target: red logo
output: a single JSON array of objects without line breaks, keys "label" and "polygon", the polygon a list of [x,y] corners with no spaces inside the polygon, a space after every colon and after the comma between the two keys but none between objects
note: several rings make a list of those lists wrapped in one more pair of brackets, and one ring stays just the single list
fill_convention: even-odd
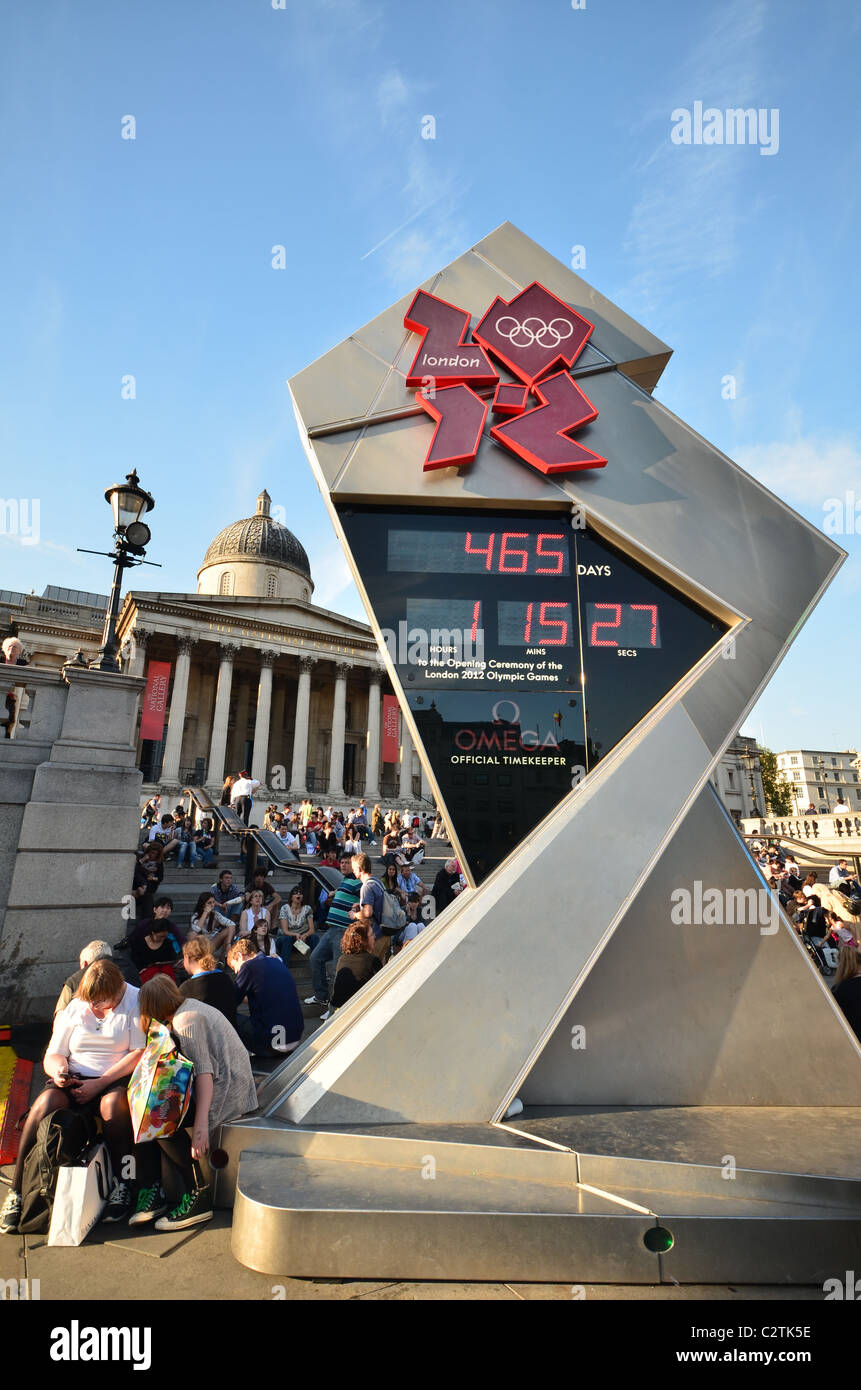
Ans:
[{"label": "red logo", "polygon": [[[470,463],[477,453],[492,396],[493,414],[510,418],[490,428],[491,437],[544,475],[604,466],[608,460],[570,438],[571,432],[597,419],[598,411],[568,373],[592,334],[593,325],[536,281],[507,302],[497,297],[469,338],[469,313],[424,291],[417,292],[404,318],[405,326],[423,337],[406,379],[407,385],[431,388],[416,394],[418,405],[438,422],[424,464],[425,471]],[[496,358],[517,382],[501,382],[488,354]]]},{"label": "red logo", "polygon": [[556,368],[573,365],[593,331],[593,325],[536,281],[507,303],[498,297],[474,330],[474,337],[514,375],[529,386]]},{"label": "red logo", "polygon": [[563,370],[532,387],[541,404],[520,414],[508,409],[515,418],[491,428],[491,437],[508,448],[537,470],[548,475],[569,471],[604,467],[607,460],[568,437],[571,431],[596,419],[598,412],[575,381]]},{"label": "red logo", "polygon": [[499,377],[481,347],[465,341],[469,328],[469,313],[421,290],[415,296],[404,318],[405,327],[422,334],[422,341],[406,379],[407,387],[426,386],[429,378],[443,386],[466,382],[476,386],[494,386]]}]

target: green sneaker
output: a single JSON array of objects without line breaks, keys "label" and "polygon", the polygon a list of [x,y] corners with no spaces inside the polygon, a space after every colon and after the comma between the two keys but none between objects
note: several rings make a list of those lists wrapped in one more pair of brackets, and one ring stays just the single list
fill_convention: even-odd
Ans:
[{"label": "green sneaker", "polygon": [[152,1186],[141,1188],[138,1194],[136,1208],[129,1220],[129,1225],[144,1224],[155,1220],[168,1210],[161,1187],[157,1184]]},{"label": "green sneaker", "polygon": [[179,1230],[209,1221],[214,1215],[212,1204],[212,1193],[209,1184],[190,1192],[186,1192],[177,1206],[167,1215],[156,1221],[155,1229],[161,1231]]}]

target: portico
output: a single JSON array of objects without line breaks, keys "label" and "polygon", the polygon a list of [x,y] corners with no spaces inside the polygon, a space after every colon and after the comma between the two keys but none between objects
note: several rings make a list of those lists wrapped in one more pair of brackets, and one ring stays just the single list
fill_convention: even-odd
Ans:
[{"label": "portico", "polygon": [[[267,493],[259,498],[257,515],[228,529],[209,547],[196,594],[129,592],[120,615],[119,634],[130,673],[145,677],[153,662],[170,667],[170,689],[163,738],[139,740],[137,761],[144,775],[144,790],[174,793],[189,783],[202,784],[217,798],[226,775],[248,768],[261,785],[259,798],[296,802],[307,796],[342,807],[364,796],[370,805],[382,798],[407,804],[429,799],[429,789],[407,730],[403,731],[398,763],[382,763],[382,695],[391,691],[368,626],[310,603],[312,584],[307,557],[296,539],[270,517]],[[233,572],[229,567],[238,546],[242,561]],[[206,579],[216,563],[217,583]],[[266,551],[254,567],[254,551]],[[236,594],[236,586],[255,591]]]}]

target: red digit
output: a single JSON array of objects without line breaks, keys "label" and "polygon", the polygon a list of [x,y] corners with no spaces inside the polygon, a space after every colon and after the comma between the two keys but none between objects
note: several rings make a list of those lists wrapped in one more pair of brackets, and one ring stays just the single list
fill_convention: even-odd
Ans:
[{"label": "red digit", "polygon": [[477,638],[478,625],[480,616],[480,601],[476,601],[473,610],[473,616],[471,632],[471,640],[476,642]]},{"label": "red digit", "polygon": [[555,568],[542,567],[536,569],[535,574],[552,574],[559,575],[564,573],[564,551],[558,550],[544,551],[541,544],[547,540],[565,540],[564,534],[558,534],[542,533],[537,536],[536,551],[538,557],[549,559],[554,556],[558,562]]},{"label": "red digit", "polygon": [[568,622],[564,619],[552,619],[545,616],[547,611],[555,608],[568,609],[568,604],[563,602],[545,602],[540,605],[539,622],[541,627],[562,627],[562,635],[557,638],[549,639],[542,636],[541,641],[543,645],[567,645],[568,635]]},{"label": "red digit", "polygon": [[533,604],[531,601],[527,606],[526,624],[524,631],[524,643],[529,643],[531,639],[531,628],[533,612]]},{"label": "red digit", "polygon": [[650,646],[654,648],[657,644],[657,634],[658,612],[657,605],[635,604],[631,604],[632,611],[639,611],[650,612],[652,616],[650,638]]},{"label": "red digit", "polygon": [[597,603],[593,605],[596,612],[600,609],[608,609],[614,612],[615,617],[614,621],[605,620],[592,622],[589,644],[593,646],[616,646],[616,639],[600,639],[596,637],[596,633],[599,628],[605,627],[611,629],[617,629],[621,626],[622,610],[621,604]]},{"label": "red digit", "polygon": [[486,549],[480,547],[472,547],[471,543],[472,539],[472,532],[466,533],[465,549],[465,553],[472,554],[486,555],[486,563],[485,568],[489,571],[492,565],[492,555],[495,537],[495,533],[490,533],[488,544]]},{"label": "red digit", "polygon": [[[499,573],[526,573],[528,566],[528,551],[517,548],[507,551],[507,544],[510,539],[528,538],[528,533],[503,533],[499,561]],[[514,556],[522,557],[522,564],[513,566],[506,565],[505,560]]]}]

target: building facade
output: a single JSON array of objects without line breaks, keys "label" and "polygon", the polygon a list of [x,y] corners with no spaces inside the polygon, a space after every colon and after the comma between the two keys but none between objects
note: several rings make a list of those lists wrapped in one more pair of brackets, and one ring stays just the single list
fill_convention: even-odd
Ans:
[{"label": "building facade", "polygon": [[805,813],[812,807],[817,814],[835,813],[839,806],[847,807],[854,814],[861,812],[861,761],[855,749],[842,751],[797,749],[783,751],[777,755],[778,767],[791,785],[797,813]]},{"label": "building facade", "polygon": [[80,649],[87,661],[95,658],[101,645],[107,596],[50,585],[39,595],[0,589],[0,637],[15,635],[22,641],[28,659],[36,666],[59,671]]},{"label": "building facade", "polygon": [[[147,678],[152,663],[160,663],[168,682],[164,726],[161,739],[138,739],[137,764],[144,774],[143,794],[174,792],[191,783],[219,794],[226,774],[249,769],[262,786],[257,796],[282,801],[312,797],[342,807],[364,796],[369,802],[432,803],[431,792],[406,726],[401,719],[396,761],[383,761],[383,698],[393,693],[369,626],[312,604],[314,585],[307,554],[298,539],[272,515],[269,494],[259,495],[254,514],[224,528],[208,547],[198,574],[196,593],[127,592],[120,612],[117,636],[124,672]],[[41,596],[0,590],[0,635],[18,635],[33,666],[59,670],[81,650],[86,664],[97,656],[102,640],[107,597],[49,586]]]},{"label": "building facade", "polygon": [[139,763],[144,775],[144,791],[174,792],[185,785],[203,785],[213,795],[220,793],[225,775],[247,769],[262,785],[256,797],[295,801],[308,795],[341,806],[360,798],[430,802],[431,794],[406,727],[402,721],[397,763],[382,763],[382,701],[392,691],[369,626],[312,604],[314,586],[307,555],[297,538],[272,516],[269,494],[258,496],[255,514],[225,528],[209,546],[198,574],[197,594],[128,592],[121,610],[117,631],[129,672],[147,677],[154,662],[169,668],[169,690],[162,738],[139,741]]},{"label": "building facade", "polygon": [[759,750],[755,738],[737,735],[728,746],[712,776],[711,782],[738,827],[743,819],[765,814],[765,800],[759,760]]}]

